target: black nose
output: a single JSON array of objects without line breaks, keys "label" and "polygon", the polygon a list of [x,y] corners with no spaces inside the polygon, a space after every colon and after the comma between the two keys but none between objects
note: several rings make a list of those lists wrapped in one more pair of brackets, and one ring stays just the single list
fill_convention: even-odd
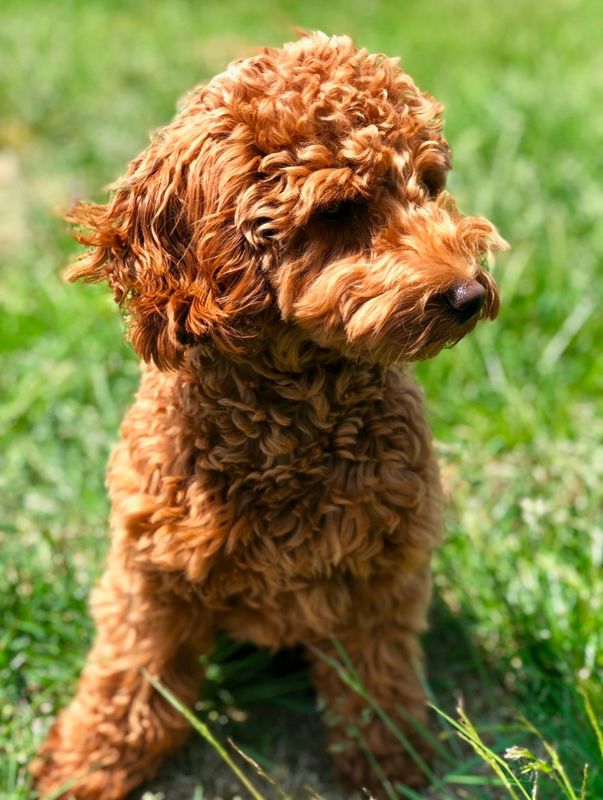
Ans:
[{"label": "black nose", "polygon": [[482,308],[486,297],[486,289],[478,282],[473,280],[466,283],[458,283],[453,285],[445,294],[445,298],[448,304],[454,312],[457,319],[461,322],[467,322],[476,316]]}]

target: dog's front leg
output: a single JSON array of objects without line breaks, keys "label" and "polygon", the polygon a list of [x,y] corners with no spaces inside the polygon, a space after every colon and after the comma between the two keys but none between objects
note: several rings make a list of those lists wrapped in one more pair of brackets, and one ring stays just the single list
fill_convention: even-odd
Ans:
[{"label": "dog's front leg", "polygon": [[157,677],[186,705],[192,705],[196,699],[200,683],[199,652],[211,645],[211,622],[201,611],[176,597],[163,584],[162,577],[140,572],[130,566],[126,569],[115,556],[93,595],[92,608],[97,627],[97,635],[80,680],[76,696],[70,705],[60,713],[31,769],[41,798],[68,784],[70,788],[61,797],[73,797],[79,800],[118,800],[156,771],[163,757],[181,744],[189,732],[188,724],[176,710],[156,692],[144,675],[144,670]]},{"label": "dog's front leg", "polygon": [[[328,640],[310,649],[313,679],[318,692],[327,705],[326,718],[330,742],[336,768],[345,782],[357,789],[368,788],[376,798],[386,797],[382,779],[417,787],[425,784],[431,749],[420,731],[427,722],[426,698],[417,671],[422,657],[419,635],[425,626],[425,615],[430,593],[429,577],[426,571],[414,576],[397,598],[392,587],[375,585],[365,596],[366,602],[358,606],[356,615],[337,638],[337,645]],[[358,681],[370,699],[366,700],[341,678],[333,659],[343,666],[354,682]],[[380,709],[388,716],[399,732],[394,733],[380,715]]]}]

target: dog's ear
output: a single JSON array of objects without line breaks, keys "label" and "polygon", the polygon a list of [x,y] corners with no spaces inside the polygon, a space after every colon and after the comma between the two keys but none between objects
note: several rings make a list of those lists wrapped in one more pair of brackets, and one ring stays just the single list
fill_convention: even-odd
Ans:
[{"label": "dog's ear", "polygon": [[111,200],[105,205],[77,203],[65,217],[80,227],[74,238],[92,248],[67,270],[67,279],[94,282],[106,280],[114,291],[116,301],[127,311],[130,340],[141,357],[164,370],[179,366],[186,346],[206,335],[218,339],[223,346],[237,349],[237,320],[243,310],[247,319],[267,304],[266,290],[260,270],[253,269],[248,243],[234,223],[237,200],[245,190],[248,177],[249,143],[234,135],[226,115],[210,115],[198,102],[155,136],[148,148],[131,164],[125,176],[115,183]]}]

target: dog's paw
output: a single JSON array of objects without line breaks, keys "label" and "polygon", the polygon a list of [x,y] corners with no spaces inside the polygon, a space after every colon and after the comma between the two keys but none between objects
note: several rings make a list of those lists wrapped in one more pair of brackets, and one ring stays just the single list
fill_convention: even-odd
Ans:
[{"label": "dog's paw", "polygon": [[126,774],[118,767],[118,753],[103,753],[94,747],[83,748],[83,742],[75,743],[63,742],[55,727],[29,767],[29,771],[33,778],[32,784],[40,800],[51,797],[55,800],[123,800],[129,789]]}]

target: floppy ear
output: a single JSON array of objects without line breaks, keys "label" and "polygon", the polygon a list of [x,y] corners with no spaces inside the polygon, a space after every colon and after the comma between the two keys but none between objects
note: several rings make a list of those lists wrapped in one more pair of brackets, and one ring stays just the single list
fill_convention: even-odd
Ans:
[{"label": "floppy ear", "polygon": [[242,312],[247,322],[269,301],[260,270],[254,268],[251,250],[234,222],[236,202],[247,186],[253,156],[248,141],[234,130],[227,114],[208,114],[199,101],[156,135],[147,149],[131,163],[126,175],[113,186],[114,193],[107,205],[77,203],[66,216],[67,220],[83,227],[74,238],[92,248],[66,271],[68,280],[83,279],[88,282],[107,280],[114,292],[116,301],[127,310],[129,337],[143,360],[155,362],[161,370],[179,366],[186,346],[206,335],[235,350],[240,342]]}]

